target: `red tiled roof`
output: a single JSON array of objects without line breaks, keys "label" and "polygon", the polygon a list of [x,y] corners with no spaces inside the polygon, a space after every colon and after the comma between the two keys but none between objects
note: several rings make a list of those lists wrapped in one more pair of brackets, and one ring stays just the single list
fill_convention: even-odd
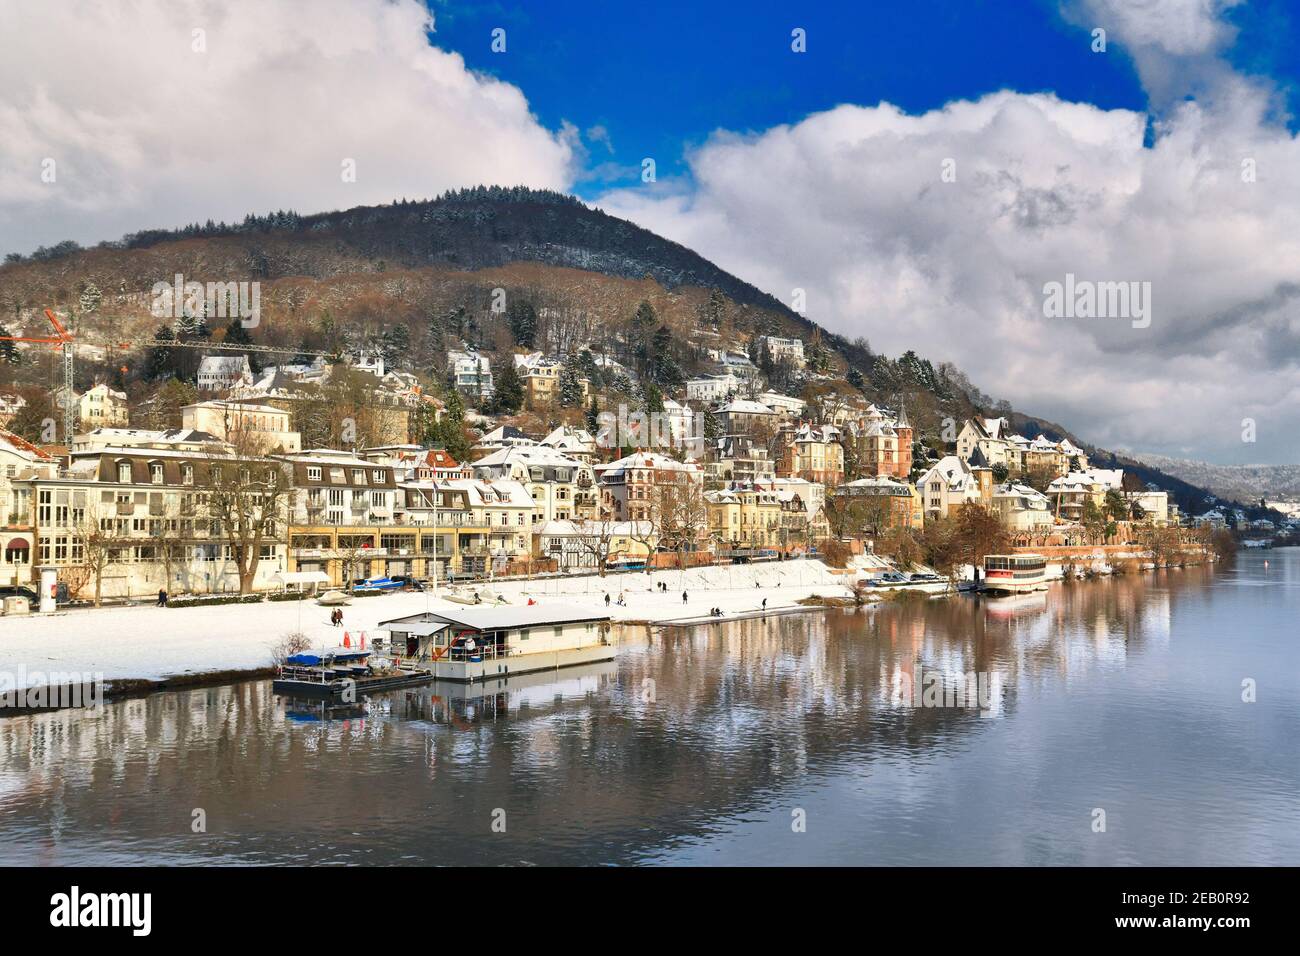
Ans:
[{"label": "red tiled roof", "polygon": [[40,459],[50,461],[54,460],[52,456],[25,439],[3,428],[0,428],[0,440],[5,441],[17,449],[31,454]]}]

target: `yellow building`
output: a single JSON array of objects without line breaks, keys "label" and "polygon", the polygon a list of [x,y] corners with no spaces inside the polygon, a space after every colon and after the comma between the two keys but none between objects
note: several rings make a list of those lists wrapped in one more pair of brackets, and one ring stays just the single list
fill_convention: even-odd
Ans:
[{"label": "yellow building", "polygon": [[704,492],[711,537],[719,544],[721,554],[731,550],[763,549],[776,548],[781,544],[783,512],[782,503],[776,491],[770,488],[755,488],[749,485]]}]

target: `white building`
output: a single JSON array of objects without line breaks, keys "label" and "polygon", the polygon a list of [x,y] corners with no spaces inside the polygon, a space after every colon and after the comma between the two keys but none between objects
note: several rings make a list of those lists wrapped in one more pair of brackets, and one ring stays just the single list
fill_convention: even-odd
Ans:
[{"label": "white building", "polygon": [[33,583],[34,559],[36,548],[34,513],[31,486],[21,483],[32,477],[52,478],[57,474],[57,463],[54,458],[24,439],[0,428],[0,585],[27,585]]},{"label": "white building", "polygon": [[784,338],[773,336],[762,336],[755,341],[759,356],[765,356],[773,363],[788,361],[798,368],[803,368],[805,364],[804,342],[796,338]]},{"label": "white building", "polygon": [[742,380],[731,373],[720,375],[713,375],[690,379],[685,383],[687,400],[710,403],[723,400],[737,393],[742,387]]},{"label": "white building", "polygon": [[244,453],[297,452],[301,450],[301,435],[290,427],[290,413],[278,407],[238,401],[212,400],[185,406],[182,410],[182,428],[206,433],[241,447]]},{"label": "white building", "polygon": [[474,475],[481,479],[512,479],[523,484],[533,502],[532,522],[562,521],[594,516],[596,505],[595,479],[592,467],[553,448],[541,446],[502,448],[473,463]]},{"label": "white building", "polygon": [[[947,516],[951,510],[970,502],[980,502],[983,498],[981,477],[970,464],[957,456],[949,455],[941,459],[918,479],[917,488],[922,498],[922,505],[926,519]],[[984,468],[990,483],[992,474]]]},{"label": "white building", "polygon": [[448,369],[456,388],[464,394],[478,398],[488,398],[495,392],[490,359],[476,352],[452,350],[447,353]]},{"label": "white building", "polygon": [[201,359],[197,375],[197,386],[200,391],[222,391],[238,385],[251,385],[254,379],[248,357],[244,355],[232,356],[205,356]]}]

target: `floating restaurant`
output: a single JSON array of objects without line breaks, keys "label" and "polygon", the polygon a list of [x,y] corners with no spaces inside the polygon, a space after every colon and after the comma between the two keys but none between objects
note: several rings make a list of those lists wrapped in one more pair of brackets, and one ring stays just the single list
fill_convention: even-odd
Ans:
[{"label": "floating restaurant", "polygon": [[435,679],[468,682],[614,659],[617,648],[611,636],[610,616],[572,605],[550,604],[526,606],[467,607],[426,612],[381,622],[378,627],[389,634],[389,648],[401,667],[432,671]]}]

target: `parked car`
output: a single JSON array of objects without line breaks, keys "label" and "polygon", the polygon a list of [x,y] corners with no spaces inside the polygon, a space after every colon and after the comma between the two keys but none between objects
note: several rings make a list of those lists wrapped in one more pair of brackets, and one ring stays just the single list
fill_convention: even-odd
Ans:
[{"label": "parked car", "polygon": [[39,597],[33,589],[21,586],[4,586],[0,588],[0,599],[7,597],[23,597],[27,599],[34,610],[39,603]]}]

